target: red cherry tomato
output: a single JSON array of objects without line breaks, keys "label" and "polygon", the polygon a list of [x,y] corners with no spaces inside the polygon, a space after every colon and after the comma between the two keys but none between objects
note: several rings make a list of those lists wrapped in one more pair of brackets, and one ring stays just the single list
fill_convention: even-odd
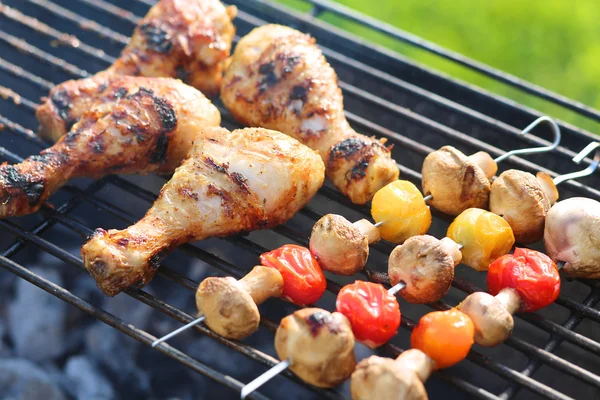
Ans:
[{"label": "red cherry tomato", "polygon": [[528,312],[535,311],[548,305],[555,301],[560,291],[560,277],[557,267],[548,256],[537,251],[521,248],[515,248],[514,254],[509,254],[499,258],[490,265],[487,281],[489,292],[494,295],[506,288],[513,288],[518,292],[521,299],[521,311]]},{"label": "red cherry tomato", "polygon": [[446,311],[439,311],[431,312],[422,317],[413,331],[411,335],[411,346],[422,351],[434,360],[436,369],[445,368],[456,364],[465,358],[471,348],[474,341],[474,325],[471,319],[465,314],[456,309],[451,309]]},{"label": "red cherry tomato", "polygon": [[344,286],[337,295],[336,310],[346,316],[351,324],[354,335],[357,340],[372,348],[378,347],[385,343],[396,334],[401,318],[400,308],[395,296],[388,294],[387,290],[380,284],[362,281],[356,281],[355,283]]},{"label": "red cherry tomato", "polygon": [[299,305],[313,304],[322,296],[326,288],[326,279],[317,261],[307,248],[301,246],[289,244],[281,247],[270,252],[265,253],[260,256],[260,260],[263,266],[276,268],[281,274],[284,281],[282,298]]}]

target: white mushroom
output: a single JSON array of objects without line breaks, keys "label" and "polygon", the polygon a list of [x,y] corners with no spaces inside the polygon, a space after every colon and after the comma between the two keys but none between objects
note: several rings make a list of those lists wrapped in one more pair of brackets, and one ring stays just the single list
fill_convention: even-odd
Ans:
[{"label": "white mushroom", "polygon": [[407,285],[400,293],[405,300],[414,303],[429,303],[437,301],[447,293],[451,285],[454,275],[454,268],[460,261],[462,256],[459,245],[448,238],[439,239],[428,235],[410,237],[405,243],[395,248],[390,255],[388,269],[391,284],[395,285],[402,281]]},{"label": "white mushroom", "polygon": [[490,195],[490,211],[503,217],[511,225],[516,242],[527,244],[535,242],[542,238],[546,216],[552,204],[544,188],[549,189],[547,182],[543,180],[545,176],[541,175],[540,179],[527,172],[516,170],[506,170],[492,183]]},{"label": "white mushroom", "polygon": [[496,171],[497,167],[491,157],[486,157],[485,154],[477,153],[470,158],[452,146],[445,146],[440,149],[431,153],[425,158],[422,169],[422,187],[425,195],[432,195],[429,205],[449,215],[457,215],[469,208],[480,208],[487,209],[489,200],[490,184],[488,174]]},{"label": "white mushroom", "polygon": [[404,352],[395,360],[374,356],[361,361],[352,375],[351,382],[351,394],[353,400],[426,400],[428,397],[423,383],[427,380],[433,369],[433,361],[421,351],[416,349],[411,349]]},{"label": "white mushroom", "polygon": [[548,254],[554,262],[565,262],[563,271],[575,277],[595,279],[600,278],[600,202],[591,199],[578,197],[565,200],[559,202],[551,208],[547,216],[544,234],[544,241]]},{"label": "white mushroom", "polygon": [[283,288],[283,278],[277,269],[261,266],[256,266],[244,277],[239,281],[231,277],[210,277],[204,280],[199,286],[196,293],[196,302],[199,313],[205,315],[205,323],[212,330],[222,336],[232,339],[243,339],[257,330],[260,320],[260,316],[257,306],[270,297],[280,296]]},{"label": "white mushroom", "polygon": [[468,296],[457,308],[470,317],[474,325],[475,331],[475,342],[482,346],[491,347],[495,346],[505,341],[510,335],[514,327],[514,321],[512,315],[519,307],[520,301],[518,293],[513,289],[503,289],[496,297],[484,292],[475,292]]},{"label": "white mushroom", "polygon": [[317,221],[313,228],[310,240],[310,252],[315,256],[323,270],[342,275],[353,275],[360,271],[365,265],[369,254],[369,244],[379,240],[379,230],[372,224],[365,219],[352,223],[342,216],[334,214],[327,214]]},{"label": "white mushroom", "polygon": [[275,337],[275,347],[280,360],[290,360],[290,370],[306,382],[315,386],[327,388],[337,386],[348,378],[355,369],[356,363],[354,352],[354,336],[349,322],[343,314],[336,312],[332,313],[318,308],[301,309],[282,319]]}]

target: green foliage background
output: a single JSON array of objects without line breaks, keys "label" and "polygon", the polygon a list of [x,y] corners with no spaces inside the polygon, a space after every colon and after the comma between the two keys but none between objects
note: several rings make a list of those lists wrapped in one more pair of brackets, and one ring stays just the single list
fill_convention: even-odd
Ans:
[{"label": "green foliage background", "polygon": [[[337,1],[347,6],[474,59],[480,61],[595,108],[600,108],[600,0],[345,0]],[[539,110],[550,115],[600,134],[600,124],[528,95],[450,62],[396,41],[325,12],[320,18],[351,32],[408,56],[421,63]],[[303,0],[278,0],[289,6],[304,11],[311,8]]]}]

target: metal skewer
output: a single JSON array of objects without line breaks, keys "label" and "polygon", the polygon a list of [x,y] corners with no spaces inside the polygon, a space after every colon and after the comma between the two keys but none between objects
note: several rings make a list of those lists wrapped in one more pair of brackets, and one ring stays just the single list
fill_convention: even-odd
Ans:
[{"label": "metal skewer", "polygon": [[547,123],[553,131],[554,139],[553,143],[547,146],[543,146],[539,147],[522,149],[516,149],[508,152],[494,159],[495,162],[498,163],[514,155],[523,154],[529,154],[545,152],[551,151],[557,148],[561,140],[561,132],[559,127],[557,123],[551,118],[547,116],[542,116],[537,119],[520,132],[520,136],[524,135],[528,133],[534,128],[538,125],[543,122]]},{"label": "metal skewer", "polygon": [[161,343],[164,342],[169,339],[190,328],[204,321],[205,320],[205,316],[203,315],[185,325],[162,337],[154,341],[151,346],[154,348],[155,347]]},{"label": "metal skewer", "polygon": [[589,144],[572,159],[576,164],[580,164],[585,158],[588,155],[593,151],[596,150],[595,156],[592,161],[587,168],[578,172],[575,172],[558,176],[553,179],[553,183],[557,185],[568,180],[575,179],[586,176],[590,175],[597,170],[600,163],[600,142],[593,142]]},{"label": "metal skewer", "polygon": [[278,363],[274,366],[249,383],[244,386],[241,391],[241,399],[244,399],[253,392],[266,383],[271,379],[288,368],[291,364],[291,360],[287,359]]}]

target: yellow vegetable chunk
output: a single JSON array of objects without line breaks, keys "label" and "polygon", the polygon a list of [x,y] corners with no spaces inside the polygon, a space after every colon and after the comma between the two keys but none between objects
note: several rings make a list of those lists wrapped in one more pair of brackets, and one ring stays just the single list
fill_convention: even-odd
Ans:
[{"label": "yellow vegetable chunk", "polygon": [[431,224],[432,219],[430,210],[425,202],[421,193],[417,187],[409,181],[401,180],[397,180],[381,188],[373,197],[371,211],[372,216],[375,221],[384,223],[379,227],[382,238],[394,243],[401,243],[413,236],[425,234],[428,230]]},{"label": "yellow vegetable chunk", "polygon": [[501,217],[491,212],[476,208],[470,208],[461,213],[451,224],[448,229],[447,236],[464,247],[461,249],[463,257],[461,262],[479,271],[487,271],[491,263],[498,258],[508,253],[516,242],[510,225]]}]

